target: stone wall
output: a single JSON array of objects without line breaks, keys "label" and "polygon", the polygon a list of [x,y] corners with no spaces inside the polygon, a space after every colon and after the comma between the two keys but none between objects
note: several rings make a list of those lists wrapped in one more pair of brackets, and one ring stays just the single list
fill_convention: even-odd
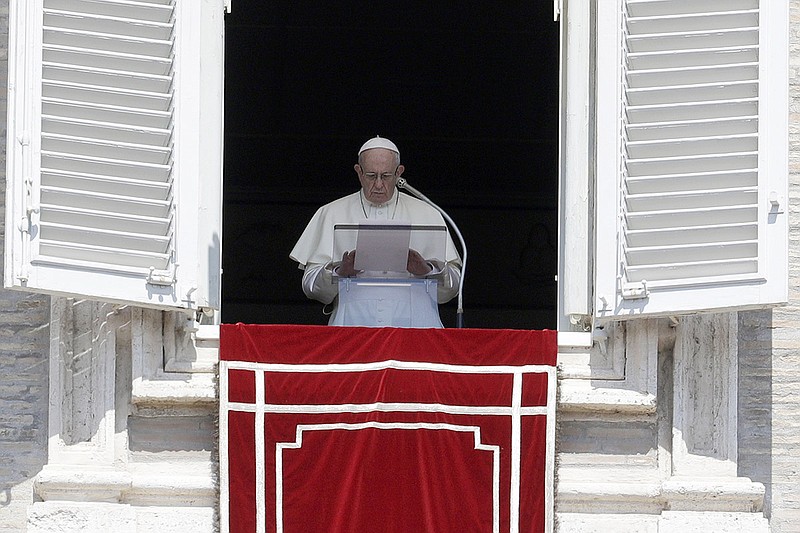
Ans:
[{"label": "stone wall", "polygon": [[789,229],[789,305],[770,311],[739,313],[740,335],[739,354],[740,376],[739,465],[740,473],[766,485],[765,513],[770,519],[772,530],[777,533],[800,532],[800,399],[800,285],[800,0],[790,0],[790,63],[789,168],[790,174]]},{"label": "stone wall", "polygon": [[[0,533],[25,531],[27,509],[34,499],[33,480],[47,460],[48,366],[49,336],[48,332],[49,298],[39,295],[0,290]],[[8,0],[0,0],[0,86],[5,87],[7,83]],[[6,90],[0,92],[0,114],[2,127],[0,177],[0,190],[5,190],[6,109],[7,105]],[[0,221],[0,243],[4,232],[4,209]],[[0,206],[4,202],[0,194]]]},{"label": "stone wall", "polygon": [[49,343],[47,323],[50,302],[44,297],[0,290],[0,532],[13,531],[25,531],[26,512],[34,497],[33,480],[46,462],[47,454],[48,374],[48,355]]},{"label": "stone wall", "polygon": [[[775,310],[738,313],[738,475],[765,484],[764,512],[774,533],[800,532],[800,323],[800,252],[800,28],[800,0],[791,0],[790,137],[790,305]],[[215,430],[213,401],[191,391],[185,377],[166,384],[158,395],[152,391],[170,375],[161,371],[143,377],[140,368],[148,366],[121,350],[114,371],[118,391],[107,400],[118,407],[112,434],[125,437],[111,463],[125,462],[127,511],[117,504],[96,504],[92,513],[77,514],[71,523],[57,523],[58,513],[49,514],[47,504],[32,513],[31,530],[80,528],[81,520],[96,520],[118,513],[117,523],[132,531],[165,524],[176,506],[182,507],[188,530],[203,531],[213,528]],[[561,492],[561,503],[575,512],[564,531],[620,531],[693,530],[682,525],[686,517],[659,515],[664,510],[662,480],[670,467],[664,466],[671,449],[673,383],[671,346],[659,348],[658,407],[644,412],[562,410],[560,440],[562,487],[577,486],[576,492]],[[43,296],[0,290],[0,533],[27,532],[29,507],[41,499],[34,490],[34,480],[48,461],[48,403],[51,300]],[[631,478],[611,487],[616,493],[586,493],[586,479],[602,478],[608,471],[625,471]],[[6,83],[8,0],[0,0],[0,82]],[[43,483],[50,491],[68,490],[52,468]],[[3,133],[0,163],[0,191],[4,186],[5,121],[1,121]],[[167,504],[172,489],[168,480],[184,482],[183,493]],[[130,327],[121,325],[117,342],[130,347]],[[72,371],[81,367],[80,358],[88,353],[71,353]],[[169,404],[180,391],[190,400],[180,406]],[[617,512],[627,506],[639,510],[624,520]],[[5,117],[6,97],[5,91],[0,92],[0,117]],[[661,323],[659,339],[664,341],[669,326]],[[201,389],[214,391],[207,383]],[[152,505],[157,499],[164,507]]]}]

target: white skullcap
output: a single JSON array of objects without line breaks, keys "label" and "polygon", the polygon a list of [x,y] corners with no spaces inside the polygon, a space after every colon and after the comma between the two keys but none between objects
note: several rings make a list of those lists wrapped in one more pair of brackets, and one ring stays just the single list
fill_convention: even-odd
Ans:
[{"label": "white skullcap", "polygon": [[399,155],[399,150],[395,144],[391,141],[387,139],[377,136],[374,138],[370,139],[365,143],[363,144],[358,153],[359,156],[365,151],[370,149],[381,148],[389,150],[395,152]]}]

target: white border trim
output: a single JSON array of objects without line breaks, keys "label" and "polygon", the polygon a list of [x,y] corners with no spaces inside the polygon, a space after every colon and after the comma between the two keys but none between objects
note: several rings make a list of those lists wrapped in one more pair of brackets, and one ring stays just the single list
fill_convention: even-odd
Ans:
[{"label": "white border trim", "polygon": [[[521,445],[521,416],[546,416],[546,455],[544,478],[545,510],[545,532],[552,533],[554,526],[554,485],[556,389],[556,367],[545,365],[501,365],[475,366],[388,360],[372,363],[332,364],[274,364],[237,361],[220,361],[220,480],[221,484],[220,523],[223,532],[229,532],[229,464],[226,452],[228,445],[228,423],[227,412],[255,412],[256,507],[257,533],[264,533],[266,529],[265,478],[265,416],[269,413],[295,413],[299,414],[320,413],[417,412],[498,416],[511,416],[511,471],[509,503],[511,533],[519,533]],[[511,406],[466,406],[426,403],[380,402],[364,404],[302,405],[278,405],[265,403],[265,373],[270,372],[292,372],[325,373],[378,371],[387,369],[432,371],[446,373],[481,374],[510,374],[513,380]],[[440,428],[468,428],[473,431],[473,426],[424,423],[399,423],[391,424],[371,422],[358,424],[343,424],[298,425],[296,443],[279,443],[276,447],[276,462],[283,449],[302,446],[302,431],[324,429],[355,429],[399,425],[411,430],[413,425],[423,429]],[[228,390],[227,376],[229,370],[251,370],[255,375],[255,404],[227,401]],[[522,395],[524,374],[548,374],[547,406],[522,407]],[[276,497],[276,518],[283,515],[277,504],[282,498],[282,486],[276,472]],[[278,531],[282,531],[282,524],[278,522]],[[481,445],[476,439],[476,449]]]},{"label": "white border trim", "polygon": [[270,372],[307,372],[311,373],[348,372],[358,372],[389,369],[410,370],[425,370],[449,373],[484,374],[544,373],[548,373],[556,367],[544,365],[523,365],[519,366],[507,365],[490,365],[486,366],[454,365],[443,363],[413,362],[393,360],[385,360],[380,362],[366,363],[322,364],[279,364],[257,363],[241,361],[223,361],[229,369],[259,370],[264,369]]},{"label": "white border trim", "polygon": [[[491,451],[493,455],[492,489],[493,507],[492,513],[493,533],[499,533],[500,509],[500,447],[495,445],[481,444],[481,427],[456,425],[443,423],[395,423],[366,422],[357,424],[345,423],[332,423],[328,424],[298,425],[296,429],[296,439],[294,443],[276,443],[276,533],[283,533],[283,514],[282,510],[283,494],[283,466],[282,457],[284,449],[298,449],[302,447],[302,436],[304,431],[357,430],[372,428],[378,429],[433,430],[446,430],[460,432],[473,432],[475,450]],[[263,500],[265,494],[256,494]]]}]

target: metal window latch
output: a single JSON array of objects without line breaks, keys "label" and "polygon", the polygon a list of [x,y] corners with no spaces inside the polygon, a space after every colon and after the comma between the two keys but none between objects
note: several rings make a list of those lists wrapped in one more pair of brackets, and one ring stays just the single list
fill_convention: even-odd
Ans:
[{"label": "metal window latch", "polygon": [[592,336],[593,346],[594,344],[598,345],[602,355],[606,356],[608,349],[608,334],[603,327],[595,327],[592,332]]},{"label": "metal window latch", "polygon": [[176,264],[172,264],[168,270],[158,270],[151,266],[148,273],[147,282],[149,284],[161,286],[170,286],[175,284],[177,280],[176,275]]},{"label": "metal window latch", "polygon": [[785,203],[784,198],[775,191],[771,191],[769,194],[770,209],[769,214],[780,214],[784,213],[784,205]]},{"label": "metal window latch", "polygon": [[635,283],[623,283],[621,290],[622,298],[627,300],[634,299],[641,299],[648,298],[650,293],[649,289],[647,287],[647,280],[642,280],[641,282]]},{"label": "metal window latch", "polygon": [[562,5],[563,0],[553,0],[553,17],[554,22],[557,22],[561,16],[561,15],[563,11],[563,3]]}]

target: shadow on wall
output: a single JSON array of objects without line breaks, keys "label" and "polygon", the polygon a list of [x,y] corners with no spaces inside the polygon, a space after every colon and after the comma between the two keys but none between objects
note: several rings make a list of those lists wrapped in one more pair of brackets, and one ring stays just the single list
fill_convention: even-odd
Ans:
[{"label": "shadow on wall", "polygon": [[768,310],[742,312],[738,313],[738,392],[738,475],[765,484],[764,512],[766,517],[771,517],[772,491],[772,422],[773,418],[772,395],[773,369],[772,365],[773,349],[773,310]]}]

